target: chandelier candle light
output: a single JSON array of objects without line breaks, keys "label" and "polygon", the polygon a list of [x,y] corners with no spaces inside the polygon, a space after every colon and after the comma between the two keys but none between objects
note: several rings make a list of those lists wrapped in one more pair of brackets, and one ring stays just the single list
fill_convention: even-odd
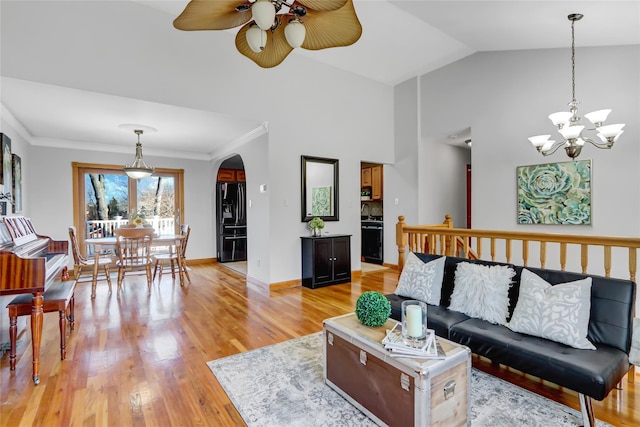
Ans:
[{"label": "chandelier candle light", "polygon": [[599,149],[611,149],[623,132],[624,124],[603,125],[612,109],[602,109],[584,115],[596,128],[586,130],[596,130],[601,143],[595,141],[582,135],[585,126],[581,124],[577,106],[578,102],[575,95],[575,41],[574,28],[575,22],[583,18],[582,14],[576,13],[568,15],[568,18],[571,22],[572,43],[571,48],[572,80],[572,101],[568,104],[571,109],[567,112],[557,112],[548,116],[564,140],[558,142],[549,139],[551,135],[539,135],[528,138],[535,148],[544,156],[551,155],[563,145],[568,156],[573,159],[579,156],[586,141]]}]

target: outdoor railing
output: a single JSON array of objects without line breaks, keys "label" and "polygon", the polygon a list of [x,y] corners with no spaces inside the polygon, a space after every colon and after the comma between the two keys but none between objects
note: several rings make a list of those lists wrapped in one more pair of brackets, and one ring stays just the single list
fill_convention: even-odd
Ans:
[{"label": "outdoor railing", "polygon": [[[123,218],[124,219],[102,220],[92,220],[86,221],[86,238],[114,237],[116,229],[129,223],[129,219]],[[145,220],[147,224],[153,225],[154,233],[159,235],[168,234],[175,234],[175,221],[173,217],[166,218],[155,217]],[[87,256],[93,256],[93,248],[90,244],[86,250]]]},{"label": "outdoor railing", "polygon": [[[86,234],[87,238],[111,237],[115,236],[115,230],[121,226],[129,224],[129,219],[115,219],[113,220],[92,220],[86,221]],[[164,218],[154,217],[145,221],[154,228],[154,232],[158,234],[175,234],[174,221],[174,217]]]}]

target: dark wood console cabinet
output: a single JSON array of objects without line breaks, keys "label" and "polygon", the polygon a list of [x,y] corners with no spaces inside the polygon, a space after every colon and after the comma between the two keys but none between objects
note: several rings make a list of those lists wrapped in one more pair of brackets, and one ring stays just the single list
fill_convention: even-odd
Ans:
[{"label": "dark wood console cabinet", "polygon": [[330,235],[319,237],[301,237],[302,243],[302,285],[310,288],[314,288],[351,281],[350,235]]}]

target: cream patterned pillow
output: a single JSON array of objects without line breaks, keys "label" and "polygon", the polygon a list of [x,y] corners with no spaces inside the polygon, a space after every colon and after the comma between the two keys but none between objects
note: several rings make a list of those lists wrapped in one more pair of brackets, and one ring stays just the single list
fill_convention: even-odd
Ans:
[{"label": "cream patterned pillow", "polygon": [[409,252],[406,262],[403,268],[395,294],[422,301],[432,305],[440,305],[441,291],[444,274],[444,268],[446,257],[441,257],[426,263],[421,260],[413,253]]},{"label": "cream patterned pillow", "polygon": [[515,272],[511,267],[499,265],[488,266],[463,262],[459,262],[456,268],[454,286],[451,298],[450,310],[461,312],[471,317],[483,319],[494,324],[504,325],[508,316],[509,300],[508,292]]},{"label": "cream patterned pillow", "polygon": [[555,285],[551,285],[533,272],[523,268],[522,272],[519,298],[508,326],[511,330],[556,341],[580,349],[589,349],[596,350],[594,346],[587,338],[590,310],[591,287],[592,281],[590,277],[575,281]]}]

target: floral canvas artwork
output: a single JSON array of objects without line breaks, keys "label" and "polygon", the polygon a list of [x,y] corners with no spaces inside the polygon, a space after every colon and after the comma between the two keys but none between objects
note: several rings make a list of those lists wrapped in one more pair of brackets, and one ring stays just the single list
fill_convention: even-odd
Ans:
[{"label": "floral canvas artwork", "polygon": [[312,189],[312,205],[311,216],[331,216],[331,187],[317,187]]},{"label": "floral canvas artwork", "polygon": [[523,166],[517,167],[518,205],[518,224],[591,224],[591,160],[582,160],[557,163]]}]

